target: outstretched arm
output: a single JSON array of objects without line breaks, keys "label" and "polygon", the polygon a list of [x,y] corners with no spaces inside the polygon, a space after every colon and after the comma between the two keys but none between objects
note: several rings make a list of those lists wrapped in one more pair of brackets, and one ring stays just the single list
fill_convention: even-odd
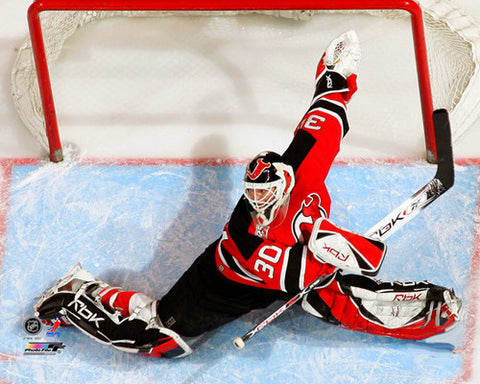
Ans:
[{"label": "outstretched arm", "polygon": [[334,160],[340,149],[340,143],[349,130],[346,105],[358,88],[356,82],[358,73],[360,57],[360,45],[355,32],[350,31],[333,40],[318,64],[316,73],[315,86],[315,92],[311,104],[295,130],[295,136],[292,142],[283,155],[284,161],[292,166],[297,175],[297,170],[301,167],[309,170],[301,173],[312,175],[323,182],[327,175]]}]

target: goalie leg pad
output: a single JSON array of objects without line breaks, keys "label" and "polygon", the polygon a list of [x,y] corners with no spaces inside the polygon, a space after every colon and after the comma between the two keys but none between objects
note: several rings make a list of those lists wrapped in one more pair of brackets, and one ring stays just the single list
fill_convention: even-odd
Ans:
[{"label": "goalie leg pad", "polygon": [[127,317],[123,316],[120,312],[102,303],[101,297],[98,293],[105,289],[106,284],[92,278],[83,281],[81,285],[70,283],[79,280],[78,268],[73,274],[69,272],[56,284],[46,292],[34,306],[35,314],[41,319],[62,318],[98,342],[109,344],[122,351],[157,357],[182,357],[191,353],[191,349],[178,334],[162,325],[157,315],[157,300],[151,300],[147,302],[142,300],[142,304],[133,310],[132,314]]},{"label": "goalie leg pad", "polygon": [[68,304],[64,310],[67,317],[72,324],[91,337],[101,342],[105,342],[122,351],[157,357],[182,357],[191,353],[191,349],[181,337],[173,331],[162,326],[156,315],[156,301],[153,301],[127,318],[122,317],[118,312],[113,312],[99,302],[88,295],[84,294],[77,297]]},{"label": "goalie leg pad", "polygon": [[376,281],[367,277],[352,275],[344,276],[338,273],[335,279],[327,286],[312,292],[302,301],[302,307],[308,312],[333,324],[353,330],[404,339],[421,340],[445,332],[454,326],[461,320],[462,314],[461,300],[457,297],[452,290],[426,282],[408,282],[404,283],[396,282],[389,283]]}]

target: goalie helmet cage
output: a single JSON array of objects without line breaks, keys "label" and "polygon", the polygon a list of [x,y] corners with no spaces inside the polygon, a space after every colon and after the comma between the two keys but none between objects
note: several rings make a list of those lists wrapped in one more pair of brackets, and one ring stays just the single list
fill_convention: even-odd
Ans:
[{"label": "goalie helmet cage", "polygon": [[[93,20],[125,12],[131,17],[146,11],[181,12],[252,12],[277,15],[300,19],[318,11],[361,11],[384,12],[390,17],[389,11],[399,10],[409,12],[411,19],[411,27],[419,89],[427,158],[429,162],[436,162],[437,158],[432,116],[434,108],[426,43],[423,11],[419,4],[410,0],[330,0],[326,1],[310,0],[240,0],[232,3],[225,0],[178,0],[174,2],[165,0],[36,0],[28,9],[28,20],[34,65],[31,64],[33,75],[23,74],[23,78],[29,78],[28,92],[33,95],[27,96],[28,101],[19,101],[23,96],[21,87],[14,77],[18,69],[29,67],[20,58],[20,52],[12,74],[12,92],[16,106],[21,118],[30,130],[49,152],[50,159],[55,162],[63,161],[62,145],[60,138],[48,64],[57,58],[64,40],[84,24]],[[445,29],[461,35],[460,39],[467,46],[466,61],[471,62],[468,70],[460,70],[467,78],[449,101],[450,105],[438,105],[439,108],[445,107],[451,112],[464,103],[465,94],[472,88],[472,84],[477,72],[475,47],[464,34],[477,38],[477,30],[468,18],[454,10],[443,0],[423,0],[424,3],[429,3],[427,16],[440,21]],[[68,32],[56,32],[55,25],[50,26],[50,32],[59,33],[54,39],[56,45],[53,50],[46,43],[45,29],[49,24],[42,21],[41,14],[48,11],[61,14],[67,11],[85,15],[73,21]],[[452,13],[460,26],[461,32],[452,20]],[[22,104],[27,106],[31,111],[26,111]],[[474,107],[470,106],[469,114]]]}]

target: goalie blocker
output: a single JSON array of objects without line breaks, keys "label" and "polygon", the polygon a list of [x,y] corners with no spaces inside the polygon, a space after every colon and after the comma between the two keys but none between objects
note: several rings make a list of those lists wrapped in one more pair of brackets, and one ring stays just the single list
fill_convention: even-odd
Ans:
[{"label": "goalie blocker", "polygon": [[344,271],[373,276],[377,274],[385,256],[386,252],[386,246],[384,242],[347,231],[335,225],[327,219],[321,218],[316,221],[308,244],[308,248],[319,261],[332,265]]}]

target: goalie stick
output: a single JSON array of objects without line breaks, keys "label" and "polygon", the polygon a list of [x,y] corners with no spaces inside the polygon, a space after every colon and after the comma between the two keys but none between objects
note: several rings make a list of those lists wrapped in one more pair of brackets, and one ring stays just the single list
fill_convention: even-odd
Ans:
[{"label": "goalie stick", "polygon": [[[433,112],[433,119],[437,152],[437,170],[433,179],[420,189],[383,219],[366,232],[365,236],[382,240],[386,239],[407,223],[446,191],[454,185],[454,166],[450,127],[448,113],[445,109],[440,109]],[[325,280],[329,276],[320,276],[314,281],[286,302],[261,322],[242,336],[234,339],[233,343],[237,349],[242,349],[247,341],[273,321],[294,304],[303,298]]]}]

